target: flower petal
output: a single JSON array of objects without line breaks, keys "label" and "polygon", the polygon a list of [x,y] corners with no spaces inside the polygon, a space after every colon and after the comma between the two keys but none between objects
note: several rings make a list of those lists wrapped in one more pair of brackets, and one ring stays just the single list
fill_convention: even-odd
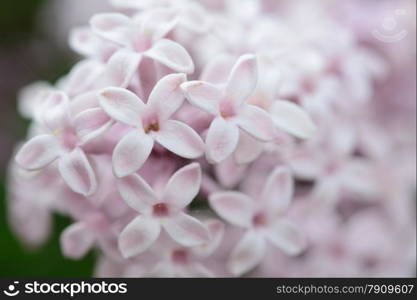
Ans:
[{"label": "flower petal", "polygon": [[138,126],[142,126],[141,123],[140,117],[145,108],[145,105],[141,99],[137,97],[134,93],[122,88],[110,87],[102,90],[98,95],[100,99],[100,104],[103,109],[109,116],[118,121],[124,123],[131,125]]},{"label": "flower petal", "polygon": [[244,130],[255,138],[262,141],[269,141],[274,138],[276,133],[274,124],[269,114],[264,110],[258,107],[251,105],[244,105],[239,111],[238,116],[236,120],[238,126]]},{"label": "flower petal", "polygon": [[351,158],[344,163],[339,173],[341,184],[346,191],[354,192],[363,197],[376,197],[379,189],[378,179],[373,176],[375,171],[373,162],[365,158]]},{"label": "flower petal", "polygon": [[178,20],[177,15],[175,9],[170,8],[166,7],[157,7],[147,11],[139,17],[142,27],[144,32],[150,33],[154,42],[163,38],[178,24]]},{"label": "flower petal", "polygon": [[165,221],[162,225],[167,232],[175,241],[184,246],[188,247],[192,247],[201,245],[209,241],[210,236],[208,230],[199,220],[184,213],[180,212],[177,216],[164,220]]},{"label": "flower petal", "polygon": [[75,116],[80,113],[88,109],[101,107],[99,105],[99,98],[97,94],[97,91],[94,90],[89,92],[83,93],[74,97],[71,101],[70,104],[70,115]]},{"label": "flower petal", "polygon": [[90,196],[96,191],[97,185],[96,177],[94,171],[91,166],[83,150],[77,147],[71,152],[64,155],[59,159],[58,168],[60,173],[64,180],[67,184],[73,191],[81,194],[85,196]]},{"label": "flower petal", "polygon": [[192,163],[180,169],[172,175],[167,184],[164,192],[163,199],[166,202],[175,206],[175,207],[182,208],[186,207],[197,195],[200,189],[201,181],[201,166],[197,163]]},{"label": "flower petal", "polygon": [[275,124],[281,129],[299,138],[308,138],[312,136],[315,132],[316,128],[313,122],[310,117],[302,108],[295,104],[288,101],[275,101],[272,105],[270,114]]},{"label": "flower petal", "polygon": [[262,152],[264,148],[264,143],[254,138],[243,130],[239,134],[239,139],[237,147],[235,153],[234,151],[234,156],[236,163],[241,164],[247,164],[253,161],[259,157]]},{"label": "flower petal", "polygon": [[228,268],[233,275],[238,276],[242,275],[252,269],[260,263],[264,257],[265,253],[265,242],[263,238],[256,232],[252,231],[248,231],[237,245],[233,250],[227,264]]},{"label": "flower petal", "polygon": [[298,255],[305,247],[305,240],[304,238],[293,224],[284,220],[279,220],[274,223],[270,229],[271,230],[266,231],[266,236],[271,243],[283,250],[286,254],[291,255]]},{"label": "flower petal", "polygon": [[[27,247],[31,247],[33,249],[38,248],[44,244],[50,236],[52,231],[52,215],[50,207],[42,203],[43,198],[42,195],[36,195],[34,198],[32,194],[26,193],[26,190],[19,189],[19,191],[14,191],[18,189],[13,188],[10,196],[13,201],[10,201],[8,209],[9,219],[11,228],[17,236]],[[20,182],[15,182],[15,184],[20,184]],[[12,179],[13,181],[17,179]]]},{"label": "flower petal", "polygon": [[45,125],[50,131],[61,130],[68,125],[69,115],[69,98],[67,94],[61,91],[52,91],[48,93],[46,100],[42,102],[38,117]]},{"label": "flower petal", "polygon": [[223,187],[228,188],[233,188],[245,177],[248,165],[237,164],[233,156],[229,156],[228,158],[219,163],[215,165],[215,172],[216,178]]},{"label": "flower petal", "polygon": [[227,191],[225,192],[217,192],[210,195],[209,200],[210,205],[217,214],[225,220],[232,224],[236,226],[243,227],[250,227],[252,223],[252,219],[255,209],[254,201],[243,193],[232,191]]},{"label": "flower petal", "polygon": [[53,91],[53,87],[48,83],[44,81],[36,81],[32,83],[21,88],[17,95],[17,102],[18,100],[17,106],[18,112],[24,117],[28,119],[32,119],[39,114],[39,110],[41,105],[45,100],[48,96],[51,91]]},{"label": "flower petal", "polygon": [[163,119],[167,119],[176,112],[182,104],[184,99],[180,86],[186,79],[186,75],[182,73],[177,74],[170,74],[164,77],[157,82],[152,91],[148,99],[147,104],[158,112],[159,117]]},{"label": "flower petal", "polygon": [[149,156],[151,151],[153,147],[154,142],[151,136],[145,134],[139,130],[134,129],[123,137],[119,142],[114,149],[112,158],[113,162],[113,168],[114,172],[117,177],[122,177],[133,173],[137,171],[143,164]]},{"label": "flower petal", "polygon": [[86,143],[97,137],[102,134],[108,129],[109,129],[113,122],[105,112],[100,108],[92,108],[82,112],[74,117],[74,126],[76,130],[77,135],[80,139],[82,144]]},{"label": "flower petal", "polygon": [[114,7],[124,10],[143,10],[148,8],[154,5],[154,0],[144,0],[140,1],[134,0],[109,0],[110,4]]},{"label": "flower petal", "polygon": [[209,162],[213,162],[217,163],[222,161],[228,157],[235,150],[237,146],[239,135],[239,130],[237,126],[231,122],[229,122],[220,117],[216,117],[212,122],[208,131],[206,139],[206,156]]},{"label": "flower petal", "polygon": [[191,277],[204,278],[212,278],[216,277],[214,273],[209,269],[201,263],[196,262],[196,263],[191,264],[187,269],[187,273],[191,276],[187,276],[187,278]]},{"label": "flower petal", "polygon": [[172,278],[176,276],[175,270],[173,265],[169,262],[165,261],[159,261],[155,266],[149,273],[149,276],[153,278]]},{"label": "flower petal", "polygon": [[230,55],[221,54],[216,56],[206,64],[199,78],[204,81],[209,82],[212,84],[224,84],[227,80],[231,70],[233,68],[234,58]]},{"label": "flower petal", "polygon": [[104,71],[99,80],[97,88],[102,88],[112,86],[117,87],[121,87],[126,88],[129,84],[133,76],[137,70],[142,57],[142,55],[126,49],[124,49],[116,52],[111,56],[106,65]]},{"label": "flower petal", "polygon": [[249,54],[240,57],[235,64],[231,72],[225,89],[226,97],[227,98],[232,100],[236,107],[240,106],[255,90],[257,84],[258,72],[257,60],[256,56]]},{"label": "flower petal", "polygon": [[161,228],[159,223],[154,219],[143,216],[139,216],[134,219],[124,228],[119,237],[118,242],[121,253],[124,258],[129,258],[135,256],[144,252],[149,249],[159,236]]},{"label": "flower petal", "polygon": [[223,239],[225,230],[225,226],[223,222],[220,221],[215,219],[210,219],[212,220],[205,221],[204,223],[207,227],[209,231],[210,235],[210,240],[209,242],[198,247],[193,247],[192,252],[196,255],[202,257],[207,257],[211,255],[219,246],[221,243]]},{"label": "flower petal", "polygon": [[212,84],[202,81],[189,81],[182,84],[181,87],[186,97],[191,104],[209,113],[214,115],[218,115],[219,111],[219,105],[222,98],[222,94],[220,90]]},{"label": "flower petal", "polygon": [[205,32],[209,29],[211,19],[208,16],[205,10],[202,5],[196,2],[191,2],[184,6],[183,8],[180,20],[180,25],[190,31],[195,32],[201,34]]},{"label": "flower petal", "polygon": [[77,63],[72,69],[66,78],[65,83],[63,87],[64,91],[70,96],[74,96],[84,92],[88,91],[96,80],[103,69],[102,63],[92,59],[86,59]]},{"label": "flower petal", "polygon": [[15,159],[18,165],[25,169],[32,170],[39,169],[44,167],[56,159],[60,153],[60,149],[59,144],[55,136],[47,134],[43,135],[39,135],[34,137],[24,144],[22,148],[18,152]]},{"label": "flower petal", "polygon": [[80,54],[87,57],[93,56],[95,54],[100,38],[94,33],[92,31],[89,26],[83,26],[81,27],[77,27],[71,30],[69,34],[69,45],[71,49]]},{"label": "flower petal", "polygon": [[65,229],[62,233],[60,237],[60,242],[62,251],[64,256],[75,259],[80,259],[90,250],[93,245],[94,241],[94,237],[83,222],[78,222],[71,225]]},{"label": "flower petal", "polygon": [[122,45],[126,46],[129,44],[128,33],[128,28],[131,23],[130,19],[126,16],[122,14],[118,13],[100,13],[96,14],[91,18],[90,23],[92,29],[95,33],[104,38]]},{"label": "flower petal", "polygon": [[155,137],[156,141],[167,149],[178,155],[182,157],[191,159],[196,158],[200,156],[204,153],[204,143],[200,136],[190,127],[184,123],[179,121],[173,120],[169,120],[160,124],[161,127],[159,131],[155,133]]},{"label": "flower petal", "polygon": [[294,188],[294,183],[289,169],[285,167],[276,167],[271,173],[267,179],[265,184],[261,195],[261,199],[267,207],[266,209],[278,210],[278,212],[283,212],[287,208],[289,204],[292,199]]},{"label": "flower petal", "polygon": [[308,180],[313,180],[318,178],[325,173],[324,167],[326,162],[328,159],[323,155],[315,148],[311,149],[307,148],[297,150],[289,159],[288,163],[297,178]]},{"label": "flower petal", "polygon": [[335,209],[335,206],[340,198],[342,190],[342,182],[341,177],[336,175],[337,176],[326,176],[321,180],[317,180],[311,193],[309,197],[310,199],[311,205],[318,209],[324,209],[322,208],[331,209]]},{"label": "flower petal", "polygon": [[176,71],[179,72],[183,72],[188,74],[194,72],[194,65],[192,60],[190,56],[186,50],[179,44],[173,41],[166,39],[161,39],[154,44],[152,48],[145,52],[145,55]]},{"label": "flower petal", "polygon": [[132,208],[139,212],[144,213],[149,212],[153,204],[157,202],[157,198],[152,189],[139,175],[133,174],[119,179],[117,182],[117,186],[120,194],[126,203]]}]

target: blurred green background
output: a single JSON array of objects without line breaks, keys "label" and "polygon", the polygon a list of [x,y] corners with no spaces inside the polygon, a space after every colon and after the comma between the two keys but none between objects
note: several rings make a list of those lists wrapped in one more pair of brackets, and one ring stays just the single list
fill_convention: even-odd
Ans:
[{"label": "blurred green background", "polygon": [[59,233],[71,222],[62,216],[55,216],[52,236],[44,246],[39,249],[33,250],[26,249],[16,238],[7,221],[6,182],[7,164],[13,150],[14,144],[25,136],[28,123],[19,116],[16,110],[16,99],[18,90],[29,83],[38,80],[55,81],[58,77],[67,72],[74,59],[68,55],[68,50],[66,46],[60,45],[38,27],[39,14],[44,10],[46,5],[50,5],[47,0],[28,0],[24,1],[8,0],[0,0],[0,7],[0,277],[29,277],[33,276],[46,277],[87,277],[92,275],[94,257],[93,252],[80,261],[67,260],[62,256],[59,246]]}]

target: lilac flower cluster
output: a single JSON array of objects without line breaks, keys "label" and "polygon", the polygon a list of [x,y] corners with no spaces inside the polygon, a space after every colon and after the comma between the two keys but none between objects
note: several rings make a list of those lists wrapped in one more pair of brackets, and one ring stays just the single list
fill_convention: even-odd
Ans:
[{"label": "lilac flower cluster", "polygon": [[40,81],[22,90],[19,106],[22,115],[32,120],[27,141],[20,146],[10,167],[10,220],[15,231],[28,245],[35,246],[44,242],[50,232],[52,212],[66,215],[75,221],[61,234],[61,248],[65,256],[78,260],[93,248],[99,253],[96,276],[156,277],[275,276],[353,276],[412,275],[415,259],[415,213],[412,194],[415,183],[415,144],[403,133],[414,129],[404,120],[387,122],[378,116],[375,86],[389,75],[389,62],[372,49],[358,42],[353,30],[339,22],[322,6],[306,9],[307,2],[276,5],[279,1],[157,1],[111,0],[115,12],[94,14],[88,26],[73,29],[69,41],[72,49],[84,57],[68,74],[53,86]]}]

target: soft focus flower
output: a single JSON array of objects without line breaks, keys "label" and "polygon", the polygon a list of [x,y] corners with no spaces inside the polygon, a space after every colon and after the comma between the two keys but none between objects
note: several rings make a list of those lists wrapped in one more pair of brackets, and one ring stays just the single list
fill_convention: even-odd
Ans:
[{"label": "soft focus flower", "polygon": [[85,141],[80,140],[77,130],[77,120],[72,121],[68,113],[69,105],[67,96],[61,92],[57,92],[50,95],[49,102],[52,102],[45,112],[45,127],[47,133],[38,135],[34,137],[25,144],[16,155],[16,162],[22,167],[29,170],[34,170],[41,169],[58,159],[58,168],[61,175],[70,188],[79,193],[87,196],[95,192],[97,183],[95,174],[85,153],[81,147]]},{"label": "soft focus flower", "polygon": [[96,14],[91,20],[92,30],[102,37],[122,46],[124,46],[131,51],[139,53],[146,57],[149,57],[174,70],[179,72],[192,73],[194,68],[191,58],[185,49],[179,44],[171,40],[162,38],[171,30],[171,27],[162,21],[158,22],[159,13],[151,10],[146,14],[137,16],[136,18],[131,19],[122,14],[110,13]]},{"label": "soft focus flower", "polygon": [[293,225],[284,218],[281,217],[290,203],[293,195],[293,182],[289,170],[278,167],[271,174],[268,178],[263,189],[260,193],[260,198],[256,200],[252,199],[244,194],[237,192],[217,192],[212,194],[209,200],[212,207],[219,215],[232,224],[247,229],[242,239],[236,246],[231,255],[229,266],[233,274],[240,275],[246,272],[258,264],[263,259],[266,249],[266,240],[291,255],[298,254],[303,248],[303,239]]},{"label": "soft focus flower", "polygon": [[160,277],[214,277],[218,271],[212,266],[216,262],[209,258],[217,249],[222,241],[224,232],[224,224],[218,220],[210,219],[203,222],[210,234],[211,238],[210,242],[198,246],[190,247],[185,247],[175,242],[167,236],[163,236],[152,248],[152,257],[146,256],[146,258],[139,256],[136,262],[129,266],[126,271],[126,276],[131,277],[143,276]]},{"label": "soft focus flower", "polygon": [[[330,2],[246,0],[208,1],[151,1],[111,0],[112,10],[95,14],[87,25],[73,29],[69,37],[70,47],[83,57],[69,72],[54,84],[38,82],[23,89],[19,96],[18,111],[31,122],[26,142],[18,146],[9,170],[9,219],[14,231],[27,246],[36,247],[46,240],[51,229],[51,215],[56,212],[69,216],[74,222],[61,233],[61,249],[66,258],[79,259],[93,249],[99,254],[95,275],[106,277],[189,277],[242,276],[270,277],[365,276],[413,276],[415,271],[415,116],[410,109],[415,98],[410,84],[415,58],[407,56],[408,51],[394,52],[395,46],[372,40],[367,27],[352,23],[361,7],[354,0],[346,13],[352,20],[342,20],[339,10]],[[408,22],[401,22],[411,32],[416,32]],[[411,45],[407,37],[397,45]]]}]

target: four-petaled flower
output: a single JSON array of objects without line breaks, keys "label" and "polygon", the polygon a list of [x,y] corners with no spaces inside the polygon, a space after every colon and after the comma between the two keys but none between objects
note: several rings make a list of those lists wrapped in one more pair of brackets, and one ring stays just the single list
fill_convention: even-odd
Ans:
[{"label": "four-petaled flower", "polygon": [[199,191],[201,182],[201,169],[198,163],[192,163],[182,168],[172,175],[163,191],[162,196],[158,197],[152,189],[142,178],[135,174],[121,178],[118,182],[118,188],[122,197],[128,205],[141,214],[127,225],[121,233],[119,237],[119,248],[123,256],[127,258],[140,254],[149,249],[159,236],[162,228],[177,242],[184,246],[191,247],[201,245],[208,242],[210,238],[209,230],[197,219],[187,214],[183,211],[195,197]]},{"label": "four-petaled flower", "polygon": [[204,153],[204,143],[198,134],[190,127],[182,122],[169,119],[181,105],[184,99],[180,89],[179,85],[185,81],[185,74],[171,74],[162,78],[156,85],[152,91],[146,104],[133,93],[125,89],[117,88],[106,88],[99,93],[100,100],[100,104],[104,111],[115,120],[132,126],[134,129],[124,136],[116,146],[113,153],[113,166],[114,172],[117,177],[122,177],[136,172],[143,164],[149,156],[154,144],[154,140],[167,149],[184,158],[196,158],[200,156]]},{"label": "four-petaled flower", "polygon": [[163,37],[170,32],[176,23],[174,22],[167,22],[165,13],[161,14],[160,11],[153,11],[146,14],[140,14],[131,18],[119,13],[106,13],[96,14],[90,21],[92,29],[96,34],[121,46],[127,51],[138,53],[142,56],[150,58],[178,72],[191,73],[194,71],[194,65],[192,60],[185,48],[178,43]]},{"label": "four-petaled flower", "polygon": [[[32,170],[42,169],[54,161],[58,159],[58,169],[63,179],[72,190],[85,196],[89,196],[93,194],[97,187],[96,176],[88,158],[82,147],[88,142],[99,135],[110,126],[110,119],[106,116],[98,115],[95,109],[86,110],[72,117],[68,96],[64,92],[54,91],[48,97],[42,107],[44,109],[42,117],[45,133],[37,135],[24,144],[18,152],[15,159],[18,165],[25,169]],[[93,127],[98,128],[98,130],[85,130]]]},{"label": "four-petaled flower", "polygon": [[282,216],[291,201],[293,192],[293,183],[292,178],[288,169],[284,167],[277,167],[269,176],[257,201],[242,193],[233,191],[217,192],[212,194],[209,199],[211,206],[219,215],[230,223],[235,226],[242,227],[247,230],[243,237],[232,252],[228,265],[231,272],[235,275],[241,275],[259,264],[265,256],[266,246],[266,240],[280,248],[288,254],[293,255],[300,253],[304,246],[304,240],[293,225]]},{"label": "four-petaled flower", "polygon": [[221,221],[214,219],[208,219],[203,222],[210,234],[210,241],[201,245],[193,247],[185,247],[180,245],[174,241],[167,235],[162,235],[149,251],[135,258],[135,262],[127,268],[125,275],[129,277],[186,277],[215,277],[215,268],[210,264],[214,261],[211,258],[212,254],[216,251],[222,242],[225,230],[225,226]]},{"label": "four-petaled flower", "polygon": [[247,54],[240,57],[235,64],[229,76],[227,83],[223,86],[217,86],[208,82],[200,81],[191,81],[183,83],[181,87],[190,103],[215,116],[208,130],[206,140],[206,156],[209,161],[217,163],[222,161],[235,151],[239,140],[239,130],[241,129],[245,131],[255,138],[261,141],[270,141],[276,136],[275,128],[271,118],[266,111],[256,106],[245,103],[255,90],[257,83],[257,61],[254,55]]}]

